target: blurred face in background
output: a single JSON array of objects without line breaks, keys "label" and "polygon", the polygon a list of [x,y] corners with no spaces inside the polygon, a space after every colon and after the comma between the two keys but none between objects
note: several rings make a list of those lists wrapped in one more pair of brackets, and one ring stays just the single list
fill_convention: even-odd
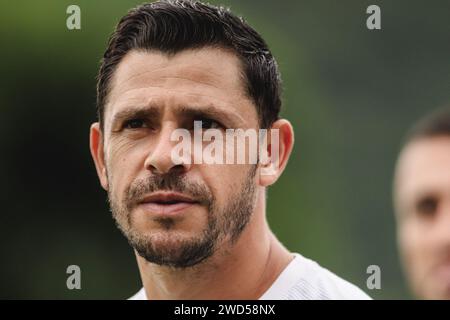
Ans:
[{"label": "blurred face in background", "polygon": [[440,136],[419,138],[406,145],[401,154],[397,166],[395,185],[395,203],[397,214],[398,242],[404,268],[412,290],[417,297],[423,299],[450,299],[450,136]]},{"label": "blurred face in background", "polygon": [[214,128],[224,132],[228,128],[258,129],[258,118],[256,109],[246,94],[241,76],[240,61],[232,52],[215,48],[203,48],[196,50],[185,50],[172,56],[156,51],[130,51],[119,64],[114,76],[108,104],[105,110],[104,131],[101,131],[98,123],[91,127],[91,148],[102,185],[108,192],[112,212],[117,224],[135,250],[148,261],[162,265],[181,268],[192,266],[211,256],[220,245],[232,243],[244,229],[250,219],[256,199],[256,168],[254,164],[241,165],[173,164],[171,156],[172,150],[179,141],[170,141],[173,130],[180,128],[187,129],[193,134],[194,120],[202,121],[204,129]]}]

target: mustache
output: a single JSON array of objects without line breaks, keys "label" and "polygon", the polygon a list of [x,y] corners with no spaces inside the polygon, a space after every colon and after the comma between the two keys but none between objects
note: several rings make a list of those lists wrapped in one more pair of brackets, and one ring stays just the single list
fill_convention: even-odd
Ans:
[{"label": "mustache", "polygon": [[156,174],[135,180],[125,191],[125,202],[128,208],[130,209],[137,205],[146,195],[159,191],[169,191],[181,193],[191,197],[200,203],[209,206],[215,200],[209,188],[205,184],[188,180],[185,175],[174,172],[169,172],[164,174]]}]

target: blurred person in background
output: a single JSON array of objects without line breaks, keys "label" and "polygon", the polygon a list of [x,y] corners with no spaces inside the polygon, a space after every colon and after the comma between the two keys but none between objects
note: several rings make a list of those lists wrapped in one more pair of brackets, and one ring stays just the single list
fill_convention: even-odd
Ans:
[{"label": "blurred person in background", "polygon": [[401,151],[397,163],[394,181],[394,202],[397,224],[397,236],[403,267],[413,294],[420,299],[450,299],[450,109],[440,109],[417,123],[411,130]]}]

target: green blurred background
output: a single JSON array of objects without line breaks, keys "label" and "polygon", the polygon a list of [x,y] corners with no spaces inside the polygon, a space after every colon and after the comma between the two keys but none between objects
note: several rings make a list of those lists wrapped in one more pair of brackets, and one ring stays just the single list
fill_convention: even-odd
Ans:
[{"label": "green blurred background", "polygon": [[[376,299],[410,298],[399,264],[391,199],[391,181],[395,160],[403,135],[412,122],[436,107],[446,104],[450,96],[450,25],[448,21],[450,1],[317,1],[222,0],[209,2],[229,6],[233,11],[245,17],[266,39],[279,63],[284,81],[284,116],[293,122],[297,141],[287,171],[269,192],[268,217],[274,231],[288,248],[303,254],[357,285]],[[113,223],[88,150],[88,127],[95,119],[95,77],[108,37],[119,18],[142,1],[42,1],[0,1],[0,201],[0,298],[126,299],[141,287],[138,271],[132,251]],[[382,30],[371,31],[366,28],[366,9],[371,3],[381,6]],[[72,264],[80,265],[82,272],[82,290],[66,289],[66,267]],[[66,9],[72,3],[81,7],[81,30],[70,31],[66,27]],[[368,290],[366,267],[374,264],[381,267],[381,290]]]}]

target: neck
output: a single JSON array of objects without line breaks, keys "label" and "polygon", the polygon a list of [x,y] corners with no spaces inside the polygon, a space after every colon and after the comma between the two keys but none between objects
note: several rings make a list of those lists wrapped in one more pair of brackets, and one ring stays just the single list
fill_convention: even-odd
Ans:
[{"label": "neck", "polygon": [[221,245],[217,251],[212,256],[196,266],[183,269],[175,269],[150,263],[138,255],[136,255],[141,276],[147,297],[151,299],[180,300],[211,299],[259,299],[275,280],[292,259],[292,255],[278,240],[270,230],[265,217],[265,199],[263,188],[259,193],[256,206],[251,219],[238,240],[232,245]]}]

